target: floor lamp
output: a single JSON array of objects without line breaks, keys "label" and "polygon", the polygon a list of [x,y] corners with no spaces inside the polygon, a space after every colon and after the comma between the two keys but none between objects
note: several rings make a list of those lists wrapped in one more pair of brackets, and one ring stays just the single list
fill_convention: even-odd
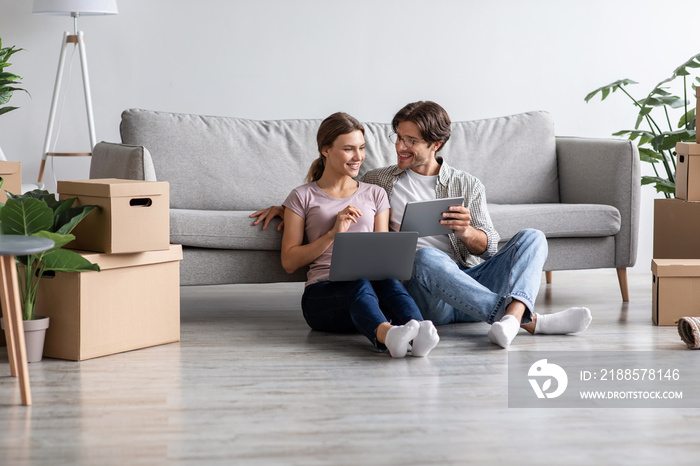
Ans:
[{"label": "floor lamp", "polygon": [[[38,182],[42,183],[47,157],[52,156],[90,156],[92,149],[96,143],[94,120],[83,31],[78,31],[77,21],[79,16],[113,15],[118,13],[116,0],[34,0],[33,9],[33,14],[48,15],[72,16],[74,24],[74,33],[64,32],[49,117],[43,150]],[[83,86],[87,115],[90,144],[90,152],[49,152],[52,138],[64,69],[65,61],[65,53],[69,43],[79,48]]]}]

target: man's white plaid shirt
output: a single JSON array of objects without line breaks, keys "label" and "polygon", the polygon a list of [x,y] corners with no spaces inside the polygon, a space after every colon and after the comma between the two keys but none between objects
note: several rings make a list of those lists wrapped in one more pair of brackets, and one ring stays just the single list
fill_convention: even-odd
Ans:
[{"label": "man's white plaid shirt", "polygon": [[[449,234],[453,254],[463,266],[471,267],[490,257],[496,253],[500,237],[494,228],[488,211],[484,186],[477,178],[469,174],[451,167],[438,158],[441,165],[436,186],[436,198],[457,197],[464,197],[463,205],[469,209],[471,214],[471,225],[487,234],[487,247],[485,252],[479,256],[472,255],[465,246],[453,233]],[[366,173],[360,181],[377,185],[385,189],[390,200],[395,182],[404,175],[405,171],[400,169],[396,165],[388,167],[372,170]]]}]

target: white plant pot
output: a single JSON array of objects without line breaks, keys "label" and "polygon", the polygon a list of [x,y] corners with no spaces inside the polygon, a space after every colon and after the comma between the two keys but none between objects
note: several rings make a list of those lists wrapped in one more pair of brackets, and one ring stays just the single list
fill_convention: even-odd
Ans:
[{"label": "white plant pot", "polygon": [[[23,321],[27,359],[27,363],[38,362],[42,361],[45,337],[46,331],[49,326],[50,317],[44,317],[38,316],[35,320]],[[0,319],[0,326],[4,331],[4,319]]]}]

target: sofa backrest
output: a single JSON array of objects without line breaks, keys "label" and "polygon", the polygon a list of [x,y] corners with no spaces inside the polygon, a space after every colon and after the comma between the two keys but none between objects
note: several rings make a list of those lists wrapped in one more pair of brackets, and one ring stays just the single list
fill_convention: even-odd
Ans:
[{"label": "sofa backrest", "polygon": [[[123,144],[142,145],[150,151],[158,180],[170,182],[171,208],[218,210],[253,210],[281,203],[293,188],[303,183],[310,164],[317,156],[316,133],[321,120],[251,120],[238,118],[170,113],[131,109],[122,113],[121,134]],[[451,138],[440,153],[448,164],[473,174],[485,184],[488,202],[506,204],[554,202],[559,201],[554,131],[550,115],[545,112],[531,112],[506,117],[454,123]],[[362,172],[396,163],[395,148],[388,138],[392,128],[386,123],[365,123],[366,156]]]},{"label": "sofa backrest", "polygon": [[[503,117],[470,121],[453,122],[451,137],[439,153],[449,165],[478,177],[486,187],[488,203],[513,204],[559,202],[559,190],[554,125],[550,114],[541,110]],[[362,170],[396,164],[396,155],[394,146],[388,138],[392,131],[390,124],[378,123],[365,123],[365,138],[367,146],[367,155]]]}]

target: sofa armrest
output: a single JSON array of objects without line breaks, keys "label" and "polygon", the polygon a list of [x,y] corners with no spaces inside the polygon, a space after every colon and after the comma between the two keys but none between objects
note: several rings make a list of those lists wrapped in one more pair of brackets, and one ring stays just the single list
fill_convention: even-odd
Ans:
[{"label": "sofa armrest", "polygon": [[145,147],[140,146],[100,142],[93,149],[90,168],[90,178],[110,178],[157,181],[154,167],[150,153]]},{"label": "sofa armrest", "polygon": [[639,156],[637,147],[630,140],[556,137],[560,202],[565,203],[580,203],[613,205],[621,214],[621,228],[616,237],[616,252],[615,263],[617,268],[632,267],[636,261],[637,252],[641,185]]}]

